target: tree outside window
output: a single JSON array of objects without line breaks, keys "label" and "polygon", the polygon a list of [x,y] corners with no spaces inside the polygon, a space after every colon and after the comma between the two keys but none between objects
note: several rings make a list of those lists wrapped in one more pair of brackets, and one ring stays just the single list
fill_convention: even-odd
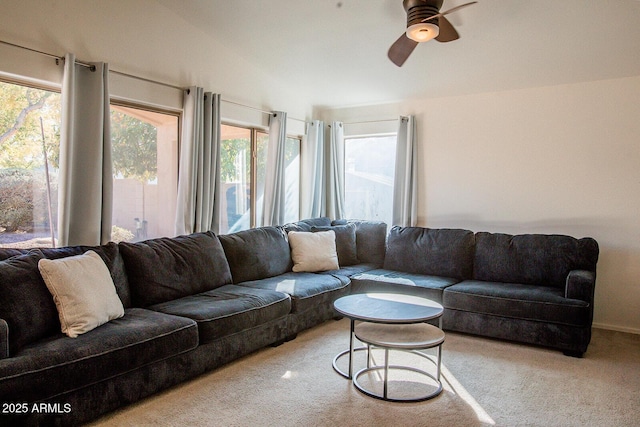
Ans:
[{"label": "tree outside window", "polygon": [[[52,246],[51,233],[51,224],[56,224],[57,212],[57,180],[59,156],[60,126],[60,94],[52,91],[0,81],[0,246],[24,248]],[[47,167],[49,171],[49,185],[47,185],[46,172]]]}]

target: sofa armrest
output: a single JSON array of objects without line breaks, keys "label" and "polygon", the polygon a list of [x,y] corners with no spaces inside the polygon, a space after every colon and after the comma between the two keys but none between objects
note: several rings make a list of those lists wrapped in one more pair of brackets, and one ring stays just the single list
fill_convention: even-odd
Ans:
[{"label": "sofa armrest", "polygon": [[596,279],[595,272],[584,270],[574,270],[569,272],[566,280],[565,297],[568,298],[581,300],[592,304],[594,296],[595,282]]},{"label": "sofa armrest", "polygon": [[7,323],[4,319],[0,319],[0,359],[9,358],[9,343],[8,336],[9,332]]}]

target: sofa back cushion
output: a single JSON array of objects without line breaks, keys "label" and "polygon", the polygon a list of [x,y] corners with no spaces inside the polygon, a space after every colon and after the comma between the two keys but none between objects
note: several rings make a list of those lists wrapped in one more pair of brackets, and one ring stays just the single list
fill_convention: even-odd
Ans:
[{"label": "sofa back cushion", "polygon": [[363,220],[347,220],[342,219],[331,222],[334,225],[354,224],[356,227],[356,246],[357,256],[359,263],[375,264],[381,266],[383,265],[385,256],[387,232],[387,224],[383,222]]},{"label": "sofa back cushion", "polygon": [[286,233],[290,231],[299,231],[308,232],[312,231],[312,227],[325,227],[331,225],[331,220],[327,217],[316,217],[318,218],[313,218],[301,220],[296,222],[285,224],[283,227]]},{"label": "sofa back cushion", "polygon": [[29,254],[20,255],[0,262],[0,318],[6,321],[8,328],[9,356],[15,356],[24,346],[60,332],[60,324],[58,318],[58,313],[52,296],[46,286],[38,269],[38,261],[43,257],[37,250]]},{"label": "sofa back cushion", "polygon": [[230,270],[221,245],[216,235],[211,232],[207,232],[171,238],[158,238],[136,243],[119,243],[128,276],[134,306],[144,307],[211,290],[232,282]]},{"label": "sofa back cushion", "polygon": [[38,267],[46,285],[52,296],[58,312],[62,332],[68,336],[74,338],[110,321],[124,316],[124,307],[117,293],[110,273],[102,258],[95,251],[88,251],[84,254],[53,260],[44,258],[39,260]]},{"label": "sofa back cushion", "polygon": [[338,260],[340,267],[348,266],[358,264],[359,260],[357,256],[356,233],[356,225],[352,223],[348,224],[329,226],[314,226],[310,228],[312,232],[334,231],[335,235],[335,242]]},{"label": "sofa back cushion", "polygon": [[234,283],[238,283],[276,276],[292,270],[293,264],[291,257],[289,243],[284,229],[280,227],[267,226],[219,236],[221,242],[229,264]]},{"label": "sofa back cushion", "polygon": [[43,248],[39,249],[44,258],[53,260],[58,259],[85,254],[89,249],[95,252],[101,257],[108,269],[115,286],[118,295],[125,309],[132,306],[131,299],[131,293],[123,258],[120,253],[119,247],[115,242],[110,242],[100,246],[75,246],[55,248]]},{"label": "sofa back cushion", "polygon": [[595,271],[599,252],[598,244],[593,238],[586,238],[578,239],[568,236],[535,234],[513,235],[497,233],[480,232],[476,234],[476,252],[474,266],[474,279],[479,280],[497,282],[528,284],[564,288],[567,276],[570,271],[578,269],[583,270]]},{"label": "sofa back cushion", "polygon": [[0,248],[0,261],[5,260],[12,257],[29,253],[29,249],[6,248],[5,248]]},{"label": "sofa back cushion", "polygon": [[460,229],[433,229],[417,227],[401,227],[395,226],[390,230],[388,238],[384,265],[385,269],[421,274],[453,278],[462,280],[471,278],[473,271],[473,261],[475,241],[473,232]]}]

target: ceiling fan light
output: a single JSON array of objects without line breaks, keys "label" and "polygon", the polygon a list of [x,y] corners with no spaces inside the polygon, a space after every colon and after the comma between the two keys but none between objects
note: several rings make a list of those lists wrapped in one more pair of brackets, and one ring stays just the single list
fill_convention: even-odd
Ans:
[{"label": "ceiling fan light", "polygon": [[439,27],[433,23],[422,22],[415,24],[408,27],[406,31],[406,36],[411,39],[417,42],[425,42],[435,38],[439,35]]}]

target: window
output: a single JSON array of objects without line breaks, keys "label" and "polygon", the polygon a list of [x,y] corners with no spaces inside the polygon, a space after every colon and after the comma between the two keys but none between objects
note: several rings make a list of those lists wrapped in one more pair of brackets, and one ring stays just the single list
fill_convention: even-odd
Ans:
[{"label": "window", "polygon": [[396,148],[397,137],[393,135],[345,139],[345,216],[348,218],[383,221],[390,226],[392,222],[393,188],[394,180]]},{"label": "window", "polygon": [[57,220],[57,188],[60,130],[60,111],[61,101],[59,93],[32,87],[0,81],[0,247],[28,248],[33,247],[54,247],[52,226]]},{"label": "window", "polygon": [[222,188],[221,207],[222,211],[220,229],[220,233],[225,233],[248,229],[252,224],[250,214],[251,210],[252,148],[252,130],[233,126],[221,125],[221,175],[220,179]]},{"label": "window", "polygon": [[300,156],[301,138],[288,137],[286,145],[285,156],[286,171],[285,176],[286,199],[285,204],[285,222],[294,222],[300,219]]},{"label": "window", "polygon": [[111,130],[114,183],[113,188],[113,216],[112,241],[136,241],[175,234],[175,210],[177,194],[178,142],[178,115],[163,112],[147,110],[128,105],[111,103]]},{"label": "window", "polygon": [[[0,82],[0,247],[28,248],[54,246],[55,226],[57,222],[57,202],[61,99],[59,93],[17,84]],[[114,176],[112,241],[134,241],[148,238],[173,235],[177,189],[178,139],[178,115],[148,110],[114,103],[111,107],[112,156]]]},{"label": "window", "polygon": [[[260,130],[227,125],[221,125],[221,170],[222,202],[222,217],[220,227],[220,233],[230,233],[261,225],[262,209],[265,186],[268,140],[268,134]],[[286,209],[285,222],[296,221],[299,217],[300,146],[300,138],[287,137],[285,156],[286,164],[285,180],[286,190]]]}]

